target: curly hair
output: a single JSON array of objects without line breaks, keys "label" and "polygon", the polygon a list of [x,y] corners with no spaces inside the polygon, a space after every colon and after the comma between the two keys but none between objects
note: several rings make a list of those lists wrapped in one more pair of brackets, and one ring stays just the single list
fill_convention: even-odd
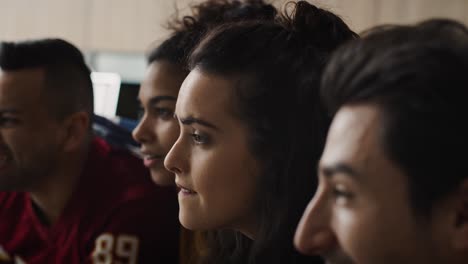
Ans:
[{"label": "curly hair", "polygon": [[179,17],[177,11],[174,19],[168,22],[167,28],[172,31],[171,36],[150,52],[148,56],[148,64],[158,60],[166,60],[172,63],[180,65],[187,71],[187,60],[191,52],[198,43],[207,32],[215,27],[225,23],[250,20],[273,20],[277,12],[275,8],[271,5],[262,0],[208,0],[196,5],[192,5],[190,15]]},{"label": "curly hair", "polygon": [[[267,3],[263,0],[208,0],[201,3],[191,6],[190,15],[180,17],[176,11],[175,17],[169,21],[167,27],[172,33],[168,39],[149,52],[147,59],[148,64],[160,61],[166,61],[175,65],[179,68],[181,72],[189,73],[188,64],[189,55],[203,37],[212,29],[225,23],[252,20],[273,20],[277,12],[275,7]],[[205,234],[200,232],[194,234],[182,229],[181,248],[181,262],[197,262],[199,256],[204,256],[207,251]]]}]

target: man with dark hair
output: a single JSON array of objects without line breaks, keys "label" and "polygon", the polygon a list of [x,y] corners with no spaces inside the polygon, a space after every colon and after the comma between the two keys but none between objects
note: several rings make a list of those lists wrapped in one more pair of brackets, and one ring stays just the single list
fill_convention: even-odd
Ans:
[{"label": "man with dark hair", "polygon": [[174,189],[155,186],[141,162],[129,153],[113,149],[105,142],[93,136],[90,124],[93,112],[93,96],[89,70],[80,51],[68,42],[58,39],[45,39],[18,43],[0,42],[0,262],[31,263],[162,263],[166,261],[177,262],[178,240],[177,206]]},{"label": "man with dark hair", "polygon": [[317,192],[307,208],[296,233],[295,244],[302,253],[322,255],[330,263],[468,263],[468,175],[465,171],[466,156],[462,151],[468,149],[467,109],[468,87],[468,28],[452,20],[432,19],[413,26],[380,27],[365,34],[362,39],[356,40],[343,47],[335,54],[327,67],[322,80],[322,96],[329,110],[335,115],[320,163],[320,184]]}]

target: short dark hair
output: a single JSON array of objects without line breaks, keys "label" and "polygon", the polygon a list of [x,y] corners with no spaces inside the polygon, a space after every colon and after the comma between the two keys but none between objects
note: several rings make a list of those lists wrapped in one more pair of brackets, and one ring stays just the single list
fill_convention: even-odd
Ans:
[{"label": "short dark hair", "polygon": [[191,6],[191,15],[184,16],[180,19],[176,11],[175,18],[168,23],[168,28],[172,31],[172,35],[149,53],[147,60],[149,64],[155,61],[165,60],[181,66],[188,71],[187,62],[189,55],[200,40],[209,30],[224,23],[230,22],[250,20],[273,20],[277,12],[275,8],[263,0],[208,0],[201,3]]},{"label": "short dark hair", "polygon": [[464,166],[466,157],[457,150],[468,149],[467,117],[468,79],[468,29],[463,25],[455,21],[443,19],[434,19],[410,26],[386,26],[370,30],[362,39],[354,41],[343,47],[334,55],[326,69],[322,82],[321,92],[331,115],[344,105],[361,104],[373,104],[382,112],[382,131],[380,135],[380,141],[387,157],[398,165],[408,177],[412,206],[416,212],[427,216],[435,202],[453,191],[463,179],[467,178]]},{"label": "short dark hair", "polygon": [[257,193],[255,204],[258,213],[259,231],[255,240],[251,241],[236,231],[221,230],[212,235],[216,249],[212,250],[211,263],[310,263],[312,259],[299,255],[293,248],[292,241],[295,228],[308,202],[314,193],[317,185],[316,178],[317,163],[323,148],[326,134],[330,121],[320,103],[318,89],[322,71],[332,51],[345,42],[358,36],[337,16],[304,1],[290,4],[295,8],[287,9],[274,20],[250,21],[225,24],[209,33],[200,43],[191,56],[189,65],[191,69],[227,78],[233,82],[233,97],[232,114],[248,126],[248,143],[250,150],[263,166]]},{"label": "short dark hair", "polygon": [[31,68],[43,68],[45,71],[45,81],[44,85],[51,114],[60,120],[77,111],[86,111],[91,117],[93,112],[93,90],[90,75],[90,70],[86,64],[80,50],[68,42],[61,39],[41,39],[17,42],[0,42],[0,68],[4,71],[14,71]]}]

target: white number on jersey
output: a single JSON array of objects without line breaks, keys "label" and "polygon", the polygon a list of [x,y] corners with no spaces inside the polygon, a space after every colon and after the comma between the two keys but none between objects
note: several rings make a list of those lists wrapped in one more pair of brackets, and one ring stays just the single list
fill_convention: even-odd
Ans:
[{"label": "white number on jersey", "polygon": [[138,237],[127,235],[121,235],[115,236],[111,234],[106,233],[101,235],[96,239],[95,248],[92,254],[93,263],[98,264],[117,264],[115,263],[136,264],[137,262],[139,242]]}]

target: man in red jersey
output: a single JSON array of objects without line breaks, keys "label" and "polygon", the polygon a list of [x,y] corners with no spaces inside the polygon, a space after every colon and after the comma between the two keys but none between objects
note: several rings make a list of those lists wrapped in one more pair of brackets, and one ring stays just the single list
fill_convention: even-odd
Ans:
[{"label": "man in red jersey", "polygon": [[115,150],[102,140],[93,137],[90,124],[93,111],[93,99],[90,72],[80,51],[68,42],[56,38],[14,43],[0,42],[0,263],[177,263],[178,237],[177,204],[173,188],[158,187],[153,184],[147,171],[136,158],[125,152]]}]

